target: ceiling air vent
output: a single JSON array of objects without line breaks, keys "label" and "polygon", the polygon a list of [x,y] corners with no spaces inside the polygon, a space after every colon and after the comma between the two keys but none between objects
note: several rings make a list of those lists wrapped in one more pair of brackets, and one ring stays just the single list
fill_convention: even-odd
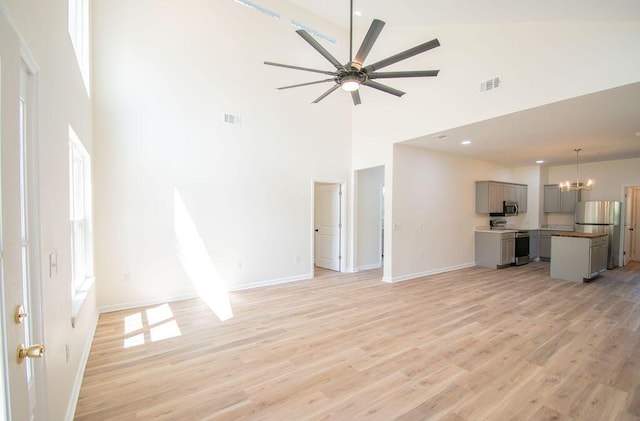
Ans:
[{"label": "ceiling air vent", "polygon": [[501,82],[501,81],[500,77],[497,77],[481,82],[480,91],[483,92],[491,90],[496,89],[500,86]]},{"label": "ceiling air vent", "polygon": [[241,119],[240,115],[236,115],[230,114],[225,113],[223,121],[228,124],[239,126],[241,125]]}]

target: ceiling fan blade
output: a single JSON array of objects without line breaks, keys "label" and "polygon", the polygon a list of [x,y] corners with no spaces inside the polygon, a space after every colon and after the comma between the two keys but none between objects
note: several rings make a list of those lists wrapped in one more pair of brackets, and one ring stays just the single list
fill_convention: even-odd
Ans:
[{"label": "ceiling fan blade", "polygon": [[316,84],[330,82],[335,82],[335,79],[331,78],[333,79],[328,79],[317,81],[304,83],[288,86],[276,88],[279,90],[283,90],[286,89],[299,87]]},{"label": "ceiling fan blade", "polygon": [[411,57],[437,47],[441,45],[437,39],[432,39],[434,40],[429,41],[407,50],[367,66],[363,70],[367,73],[372,73],[380,69]]},{"label": "ceiling fan blade", "polygon": [[374,19],[351,65],[359,69],[360,69],[383,28],[385,24],[382,20]]},{"label": "ceiling fan blade", "polygon": [[314,99],[313,103],[317,103],[333,92],[341,86],[338,83],[331,88],[315,100]]},{"label": "ceiling fan blade", "polygon": [[345,70],[343,65],[333,56],[307,32],[304,30],[297,30],[296,33],[297,33],[330,62],[339,70]]},{"label": "ceiling fan blade", "polygon": [[378,90],[400,97],[402,96],[406,93],[404,92],[396,89],[383,84],[378,83],[371,80],[367,80],[361,84],[371,87]]},{"label": "ceiling fan blade", "polygon": [[361,102],[360,95],[358,90],[354,90],[356,91],[352,91],[351,94],[354,105],[358,105],[362,103]]},{"label": "ceiling fan blade", "polygon": [[264,64],[267,65],[287,68],[312,72],[330,75],[335,75],[338,73],[336,72],[327,71],[321,70],[308,68],[297,66],[277,63],[265,61]]},{"label": "ceiling fan blade", "polygon": [[425,70],[423,71],[409,71],[387,72],[373,73],[368,75],[369,80],[370,79],[398,78],[421,77],[433,77],[438,75],[439,70]]}]

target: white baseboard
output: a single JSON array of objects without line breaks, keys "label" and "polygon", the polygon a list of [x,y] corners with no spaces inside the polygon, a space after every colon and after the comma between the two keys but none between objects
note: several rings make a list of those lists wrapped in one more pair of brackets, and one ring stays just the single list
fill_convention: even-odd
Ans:
[{"label": "white baseboard", "polygon": [[[189,299],[198,298],[198,293],[193,293],[159,299],[145,300],[113,305],[99,307],[98,311],[100,314],[123,310],[127,310],[142,307],[144,307]],[[243,284],[234,286],[228,290],[229,292],[246,290],[256,288],[281,284],[312,279],[314,275],[310,274],[304,274],[295,276]]]},{"label": "white baseboard", "polygon": [[197,298],[199,296],[195,293],[186,294],[160,299],[145,300],[120,304],[99,307],[98,311],[100,314],[123,310],[133,309],[135,308],[144,307],[189,299]]},{"label": "white baseboard", "polygon": [[375,264],[359,266],[357,267],[357,271],[362,271],[367,270],[378,269],[382,267],[382,265],[381,263],[377,263]]},{"label": "white baseboard", "polygon": [[313,274],[303,274],[290,277],[269,280],[250,283],[242,284],[233,287],[228,290],[230,291],[239,291],[256,288],[281,284],[312,279],[314,277]]},{"label": "white baseboard", "polygon": [[393,283],[405,281],[428,276],[449,272],[466,268],[475,266],[475,262],[469,262],[464,264],[441,268],[423,272],[410,274],[389,278],[387,277],[383,277],[383,282],[389,283]]},{"label": "white baseboard", "polygon": [[99,313],[96,312],[90,330],[89,334],[80,358],[80,362],[74,381],[72,392],[68,403],[65,420],[70,421],[74,419],[75,412],[85,371],[89,356],[93,340],[98,324]]}]

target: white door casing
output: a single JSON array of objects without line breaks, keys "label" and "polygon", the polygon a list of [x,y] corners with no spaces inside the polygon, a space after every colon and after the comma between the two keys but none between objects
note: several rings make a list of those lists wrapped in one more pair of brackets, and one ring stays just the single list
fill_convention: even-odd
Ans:
[{"label": "white door casing", "polygon": [[631,259],[635,261],[640,261],[640,188],[634,188],[633,193],[632,225],[630,226],[634,229],[632,231],[631,242]]},{"label": "white door casing", "polygon": [[631,247],[633,231],[632,227],[633,209],[633,188],[627,187],[625,190],[624,199],[625,197],[624,210],[624,223],[623,228],[624,232],[623,249],[623,266],[627,265],[631,259]]},{"label": "white door casing", "polygon": [[315,221],[314,244],[314,261],[316,266],[336,271],[340,271],[341,236],[341,188],[340,184],[335,184],[315,183],[314,219]]},{"label": "white door casing", "polygon": [[[6,378],[5,388],[7,393],[7,418],[15,420],[44,419],[46,412],[44,408],[45,401],[42,397],[43,385],[44,358],[34,359],[28,358],[19,363],[17,356],[19,345],[23,344],[28,347],[42,341],[40,263],[38,221],[37,166],[36,105],[37,95],[35,62],[5,16],[0,9],[0,64],[2,68],[0,83],[0,137],[2,148],[0,171],[1,193],[1,253],[3,324],[3,360]],[[28,315],[21,323],[13,319],[19,305],[23,305]]]}]

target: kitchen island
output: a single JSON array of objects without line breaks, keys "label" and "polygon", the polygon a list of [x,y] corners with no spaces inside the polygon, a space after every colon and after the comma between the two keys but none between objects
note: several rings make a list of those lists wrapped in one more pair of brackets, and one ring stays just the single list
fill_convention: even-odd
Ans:
[{"label": "kitchen island", "polygon": [[552,234],[551,245],[551,253],[550,274],[551,278],[580,282],[592,280],[597,277],[606,270],[607,251],[608,239],[606,234],[573,232],[560,232]]}]

